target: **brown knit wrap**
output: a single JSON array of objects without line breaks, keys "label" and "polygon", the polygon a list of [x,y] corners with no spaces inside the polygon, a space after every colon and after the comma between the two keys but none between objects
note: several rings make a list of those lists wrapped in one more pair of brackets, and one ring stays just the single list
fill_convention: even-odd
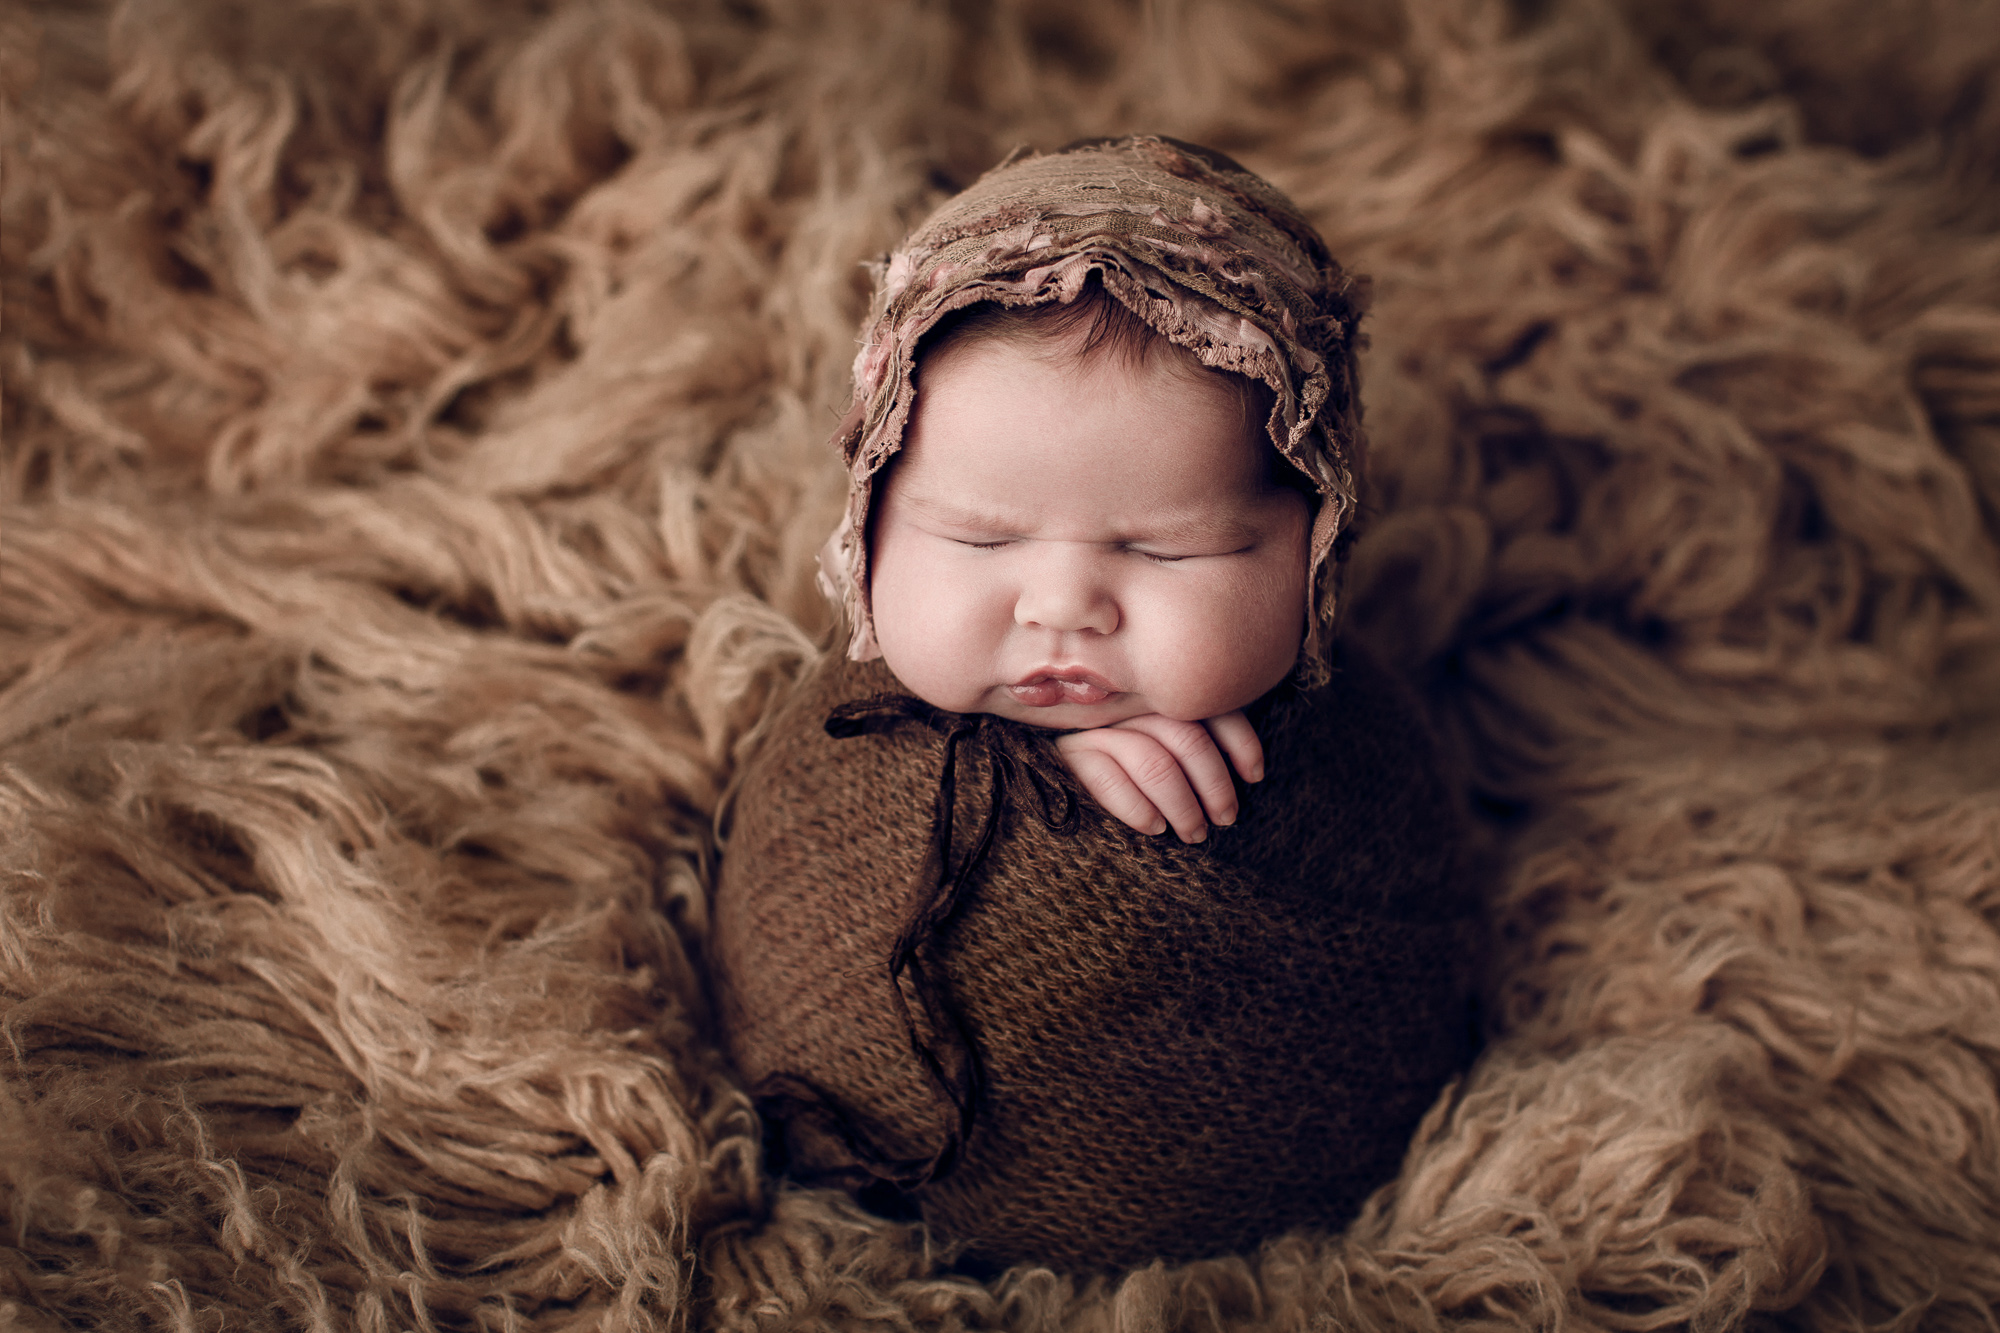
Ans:
[{"label": "brown knit wrap", "polygon": [[1470,1052],[1469,997],[1476,936],[1457,817],[1424,728],[1396,684],[1343,647],[1330,686],[1301,692],[1285,685],[1251,711],[1267,749],[1269,779],[1242,789],[1242,818],[1194,846],[1133,832],[1079,794],[1043,731],[991,717],[944,713],[907,696],[884,665],[823,658],[783,709],[741,784],[713,911],[713,972],[723,1044],[784,1136],[790,1173],[801,1180],[901,1187],[936,1232],[988,1263],[1038,1262],[1079,1271],[1235,1251],[1297,1224],[1342,1225],[1370,1190],[1393,1176],[1414,1126]]},{"label": "brown knit wrap", "polygon": [[1143,136],[1078,144],[1058,153],[1010,158],[942,206],[883,265],[854,370],[854,402],[834,438],[850,471],[849,511],[822,555],[822,586],[850,627],[849,655],[862,660],[874,652],[865,536],[875,475],[900,447],[917,391],[917,356],[923,336],[948,313],[979,302],[1026,306],[1073,300],[1091,278],[1156,331],[1212,367],[1250,376],[1274,390],[1268,438],[1317,489],[1299,675],[1308,683],[1323,681],[1337,602],[1337,552],[1354,512],[1364,450],[1354,359],[1363,285],[1334,262],[1310,224],[1279,191],[1221,154],[1177,141]]}]

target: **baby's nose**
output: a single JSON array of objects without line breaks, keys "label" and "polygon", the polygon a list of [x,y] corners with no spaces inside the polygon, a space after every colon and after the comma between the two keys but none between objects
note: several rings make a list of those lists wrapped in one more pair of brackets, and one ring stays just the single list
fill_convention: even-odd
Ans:
[{"label": "baby's nose", "polygon": [[1015,620],[1018,625],[1064,632],[1092,631],[1108,635],[1121,623],[1118,603],[1087,553],[1053,551],[1030,572],[1017,597]]}]

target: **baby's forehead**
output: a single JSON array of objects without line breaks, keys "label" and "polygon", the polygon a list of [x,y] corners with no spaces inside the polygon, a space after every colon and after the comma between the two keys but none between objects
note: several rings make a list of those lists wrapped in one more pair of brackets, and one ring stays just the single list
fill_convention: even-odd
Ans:
[{"label": "baby's forehead", "polygon": [[[1239,493],[1259,493],[1276,486],[1291,468],[1262,426],[1247,415],[1239,428],[1188,433],[1177,442],[1175,462],[1202,470],[1202,494],[1220,501]],[[923,432],[907,431],[897,450],[886,459],[883,479],[913,473],[936,482],[934,489],[944,492],[961,483],[969,468],[978,468],[986,493],[1018,493],[1036,490],[1043,479],[1030,467],[991,466],[995,452],[988,438],[946,429]],[[1133,468],[1131,440],[1086,435],[1066,441],[1065,459],[1087,471],[1109,473]]]},{"label": "baby's forehead", "polygon": [[[1241,487],[1262,491],[1288,464],[1263,430],[1248,425],[1240,432],[1203,432],[1182,442],[1183,461],[1209,465],[1206,488],[1220,494]],[[912,432],[885,461],[884,476],[905,473],[962,475],[966,466],[990,459],[992,451],[966,435],[945,431],[920,434]],[[1066,453],[1070,459],[1085,466],[1130,467],[1128,445],[1111,439],[1086,437],[1068,442]],[[1037,478],[1028,469],[988,469],[987,490],[1023,491],[1033,489]]]},{"label": "baby's forehead", "polygon": [[1076,505],[1110,493],[1151,510],[1204,510],[1253,502],[1273,484],[1276,453],[1261,414],[1227,373],[1152,356],[1121,360],[1112,347],[1078,357],[1045,345],[995,340],[959,344],[919,368],[914,406],[896,467],[940,503],[974,497],[999,508],[1033,496],[1037,510]]},{"label": "baby's forehead", "polygon": [[1237,526],[1252,522],[1258,492],[1221,485],[1168,497],[1140,494],[1118,487],[1069,486],[1056,493],[1027,481],[958,488],[938,484],[940,478],[919,474],[895,478],[897,499],[931,516],[971,525],[1018,526],[1020,519],[1054,509],[1095,512],[1128,517],[1149,529]]}]

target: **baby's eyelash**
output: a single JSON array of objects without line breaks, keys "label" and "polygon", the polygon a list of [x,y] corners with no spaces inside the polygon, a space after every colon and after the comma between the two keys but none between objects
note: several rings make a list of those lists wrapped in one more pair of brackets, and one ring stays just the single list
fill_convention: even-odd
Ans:
[{"label": "baby's eyelash", "polygon": [[1154,553],[1130,547],[1126,548],[1150,561],[1160,564],[1171,564],[1201,558],[1218,558],[1245,554],[1255,548],[1251,546],[1245,546],[1233,550],[1217,551],[1199,550],[1170,555]]},{"label": "baby's eyelash", "polygon": [[[950,538],[955,544],[971,549],[987,551],[1000,549],[1011,545],[1018,539],[1012,538],[978,539],[972,538]],[[1156,564],[1169,565],[1195,558],[1194,554],[1161,554],[1132,547],[1124,547],[1129,552]]]}]

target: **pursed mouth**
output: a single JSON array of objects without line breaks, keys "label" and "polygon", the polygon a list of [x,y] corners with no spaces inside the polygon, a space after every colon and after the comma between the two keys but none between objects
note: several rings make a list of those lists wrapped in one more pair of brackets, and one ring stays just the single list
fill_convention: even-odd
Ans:
[{"label": "pursed mouth", "polygon": [[1026,706],[1037,708],[1052,707],[1067,703],[1089,705],[1100,703],[1118,691],[1107,680],[1093,672],[1078,668],[1046,668],[1037,671],[1006,687],[1012,697]]}]

